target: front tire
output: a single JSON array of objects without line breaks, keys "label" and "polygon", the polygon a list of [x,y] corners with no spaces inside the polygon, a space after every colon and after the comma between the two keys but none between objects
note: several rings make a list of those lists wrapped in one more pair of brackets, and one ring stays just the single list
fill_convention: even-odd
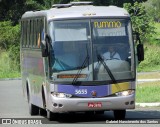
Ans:
[{"label": "front tire", "polygon": [[49,121],[56,120],[58,118],[58,114],[56,113],[50,112],[52,111],[47,110],[47,117]]},{"label": "front tire", "polygon": [[39,112],[41,116],[46,116],[47,114],[47,112],[44,108],[43,110],[41,107]]},{"label": "front tire", "polygon": [[30,103],[29,104],[29,112],[31,116],[34,115],[39,115],[39,107],[36,106]]},{"label": "front tire", "polygon": [[27,94],[27,98],[29,106],[29,112],[31,116],[34,115],[39,115],[39,107],[36,106],[31,103],[31,97],[28,85],[27,83],[26,88],[27,92],[26,90]]},{"label": "front tire", "polygon": [[126,110],[114,110],[114,118],[117,120],[124,120],[126,115]]}]

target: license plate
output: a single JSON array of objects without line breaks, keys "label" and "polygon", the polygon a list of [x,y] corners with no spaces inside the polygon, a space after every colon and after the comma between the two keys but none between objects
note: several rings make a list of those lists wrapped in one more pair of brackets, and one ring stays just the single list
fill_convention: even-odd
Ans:
[{"label": "license plate", "polygon": [[102,103],[100,102],[88,102],[88,107],[91,108],[101,108],[102,107]]}]

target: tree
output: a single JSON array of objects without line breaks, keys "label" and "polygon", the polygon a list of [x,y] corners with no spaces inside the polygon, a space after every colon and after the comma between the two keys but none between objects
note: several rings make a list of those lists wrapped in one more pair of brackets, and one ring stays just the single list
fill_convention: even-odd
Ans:
[{"label": "tree", "polygon": [[1,34],[0,39],[0,47],[2,47],[4,49],[8,50],[11,44],[12,45],[19,45],[20,31],[20,27],[19,25],[13,26],[12,27],[12,22],[10,21],[3,21],[5,22],[0,22],[0,36]]},{"label": "tree", "polygon": [[[123,7],[123,4],[126,3],[131,3],[133,6],[134,2],[138,1],[136,2],[144,2],[148,0],[50,0],[52,4],[66,4],[72,1],[91,1],[95,4],[93,5],[104,6],[115,5],[116,6]],[[43,0],[45,1],[47,0]]]},{"label": "tree", "polygon": [[144,5],[146,8],[146,10],[150,17],[151,17],[155,20],[153,21],[160,22],[160,0],[148,0],[148,1],[144,3]]},{"label": "tree", "polygon": [[[65,4],[70,2],[71,1],[88,1],[88,0],[1,0],[0,5],[0,21],[11,20],[14,26],[15,25],[19,22],[19,21],[23,13],[27,11],[36,10],[41,10],[50,8],[52,4]],[[133,4],[135,1],[142,2],[147,1],[145,0],[89,0],[91,1],[93,1],[94,5],[104,5],[102,6],[114,5],[122,7],[123,5],[123,3],[129,3]]]},{"label": "tree", "polygon": [[41,4],[42,2],[43,1],[39,2],[36,0],[26,0],[24,4],[25,6],[25,11],[30,11],[37,10],[41,10],[45,9],[45,6],[43,4],[45,3]]},{"label": "tree", "polygon": [[14,25],[18,23],[19,17],[21,17],[22,13],[24,13],[24,7],[23,9],[24,5],[24,0],[11,0],[13,1],[9,0],[2,0],[0,4],[0,21],[11,20]]},{"label": "tree", "polygon": [[[123,7],[123,4],[126,3],[131,3],[133,6],[134,2],[144,2],[148,0],[89,0],[91,1],[93,1],[94,5],[103,6],[115,5],[116,6]],[[88,1],[88,0],[78,0],[81,1]]]},{"label": "tree", "polygon": [[153,21],[148,15],[145,10],[145,8],[142,4],[142,3],[135,2],[133,6],[132,7],[131,3],[126,3],[124,4],[124,8],[127,9],[131,16],[133,31],[140,34],[140,37],[142,41],[144,41],[154,33],[154,27],[152,23],[153,23]]},{"label": "tree", "polygon": [[24,12],[32,10],[41,10],[46,8],[45,5],[44,5],[47,0],[2,0],[0,6],[0,21],[7,21],[11,20],[12,21],[12,25],[14,25],[18,24],[21,17]]},{"label": "tree", "polygon": [[17,66],[13,68],[19,67],[18,68],[18,69],[20,68],[19,64],[20,60],[19,51],[20,51],[20,47],[19,43],[20,39],[20,26],[18,25],[12,26],[12,22],[10,21],[3,21],[5,22],[0,22],[0,49],[2,49],[8,51],[9,57],[11,61],[10,62],[10,66],[16,65]]}]

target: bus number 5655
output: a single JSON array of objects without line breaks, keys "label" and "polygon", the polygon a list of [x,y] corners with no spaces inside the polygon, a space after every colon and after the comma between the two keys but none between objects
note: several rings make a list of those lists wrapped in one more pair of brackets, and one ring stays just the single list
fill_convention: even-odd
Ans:
[{"label": "bus number 5655", "polygon": [[75,94],[87,94],[87,89],[76,89],[75,92]]}]

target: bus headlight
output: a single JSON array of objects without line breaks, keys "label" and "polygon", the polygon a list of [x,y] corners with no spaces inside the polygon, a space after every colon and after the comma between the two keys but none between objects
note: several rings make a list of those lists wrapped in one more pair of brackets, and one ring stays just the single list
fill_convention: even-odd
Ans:
[{"label": "bus headlight", "polygon": [[61,93],[55,92],[50,93],[55,97],[62,98],[71,98],[73,96],[71,94]]},{"label": "bus headlight", "polygon": [[128,90],[126,91],[125,91],[114,93],[118,96],[127,96],[135,93],[135,91],[133,90]]}]

